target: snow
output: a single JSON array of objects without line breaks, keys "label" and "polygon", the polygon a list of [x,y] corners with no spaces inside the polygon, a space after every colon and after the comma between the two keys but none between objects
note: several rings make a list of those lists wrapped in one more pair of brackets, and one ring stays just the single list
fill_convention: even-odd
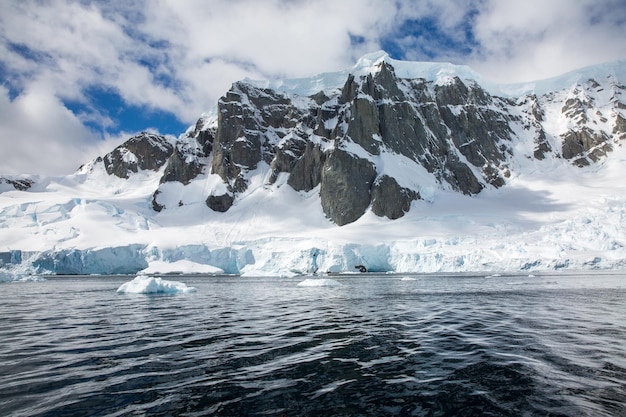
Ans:
[{"label": "snow", "polygon": [[[21,265],[25,274],[66,273],[193,273],[289,276],[328,272],[334,273],[353,272],[355,265],[364,265],[373,272],[534,271],[561,269],[622,269],[626,267],[626,186],[624,182],[626,155],[625,146],[617,146],[605,161],[582,170],[560,160],[523,160],[508,184],[500,189],[487,189],[472,198],[441,188],[407,159],[407,172],[389,155],[378,155],[377,169],[399,177],[403,186],[418,187],[422,195],[430,187],[432,192],[427,201],[415,201],[404,217],[393,221],[367,213],[354,223],[339,228],[328,221],[322,211],[317,188],[307,193],[297,192],[287,185],[268,186],[256,181],[227,213],[215,213],[204,204],[204,186],[214,181],[207,175],[198,177],[187,187],[180,186],[184,205],[176,204],[157,214],[151,211],[149,200],[157,185],[138,177],[112,185],[89,179],[90,186],[61,179],[52,180],[46,190],[31,192],[8,191],[0,195],[0,254],[21,251]],[[261,179],[269,168],[261,163],[256,176]],[[16,275],[4,271],[2,280],[14,280]]]},{"label": "snow", "polygon": [[327,91],[339,89],[344,85],[349,74],[360,76],[380,71],[380,63],[386,62],[393,66],[396,74],[400,78],[416,79],[420,78],[440,84],[447,84],[455,75],[464,80],[477,82],[482,86],[490,90],[497,90],[498,86],[480,75],[467,66],[448,63],[403,61],[393,59],[384,51],[377,51],[363,56],[357,62],[354,67],[335,72],[322,73],[309,78],[273,80],[256,80],[246,79],[245,82],[261,88],[269,88],[300,96],[309,96],[321,91]]},{"label": "snow", "polygon": [[204,274],[217,275],[225,273],[222,269],[210,265],[202,264],[183,259],[174,262],[156,261],[149,262],[149,267],[138,272],[144,274]]},{"label": "snow", "polygon": [[337,281],[332,279],[322,278],[310,278],[302,281],[297,284],[298,286],[307,287],[337,287],[342,285]]},{"label": "snow", "polygon": [[185,284],[181,282],[165,280],[158,278],[147,276],[137,276],[131,281],[124,283],[118,288],[117,293],[124,294],[130,293],[137,294],[165,294],[188,293],[197,291],[194,287],[189,287]]},{"label": "snow", "polygon": [[605,81],[607,76],[621,81],[626,80],[626,59],[587,67],[548,79],[509,84],[498,84],[484,77],[467,66],[441,62],[399,61],[391,58],[386,51],[377,51],[365,55],[358,60],[354,67],[335,72],[322,73],[308,78],[272,80],[252,80],[248,79],[244,81],[260,88],[270,88],[300,96],[309,96],[321,91],[328,91],[342,88],[349,74],[360,76],[380,71],[380,63],[385,62],[393,66],[397,77],[409,79],[422,79],[433,82],[437,85],[444,85],[450,83],[454,77],[458,77],[465,82],[475,81],[484,89],[494,96],[508,97],[518,97],[525,94],[533,93],[539,95],[552,91],[559,91],[572,85],[592,79]]}]

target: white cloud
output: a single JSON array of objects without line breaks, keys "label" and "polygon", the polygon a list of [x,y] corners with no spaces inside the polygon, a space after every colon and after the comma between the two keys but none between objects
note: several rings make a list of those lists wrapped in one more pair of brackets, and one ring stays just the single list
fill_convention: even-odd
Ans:
[{"label": "white cloud", "polygon": [[24,173],[58,175],[73,172],[81,164],[90,160],[101,153],[103,149],[110,149],[120,143],[118,139],[102,140],[86,129],[78,118],[51,92],[44,87],[35,85],[11,101],[6,87],[0,87],[0,149],[2,149],[2,160],[0,166],[0,174],[15,174]]},{"label": "white cloud", "polygon": [[[146,10],[146,20],[140,25],[141,31],[156,40],[162,39],[170,43],[169,54],[178,67],[175,73],[191,91],[186,91],[188,104],[197,112],[201,105],[205,111],[229,88],[231,83],[245,76],[252,78],[300,77],[351,66],[361,54],[380,48],[376,33],[394,20],[395,8],[392,1],[331,0],[313,1],[227,1],[217,0],[212,2],[163,0]],[[365,41],[357,47],[351,44],[351,35],[363,37]],[[192,93],[201,91],[207,94],[201,98]],[[207,74],[203,77],[199,69]]]},{"label": "white cloud", "polygon": [[477,54],[469,60],[469,64],[484,75],[500,82],[527,81],[555,76],[581,67],[622,58],[626,58],[626,43],[623,38],[626,28],[626,8],[623,0],[530,0],[522,2],[506,2],[495,0],[489,0],[482,3],[475,21],[474,34],[481,47]]},{"label": "white cloud", "polygon": [[[626,57],[626,44],[623,40],[626,12],[622,0],[529,0],[525,2],[444,0],[265,0],[157,0],[130,2],[123,0],[94,1],[52,0],[44,1],[0,0],[0,71],[5,73],[1,116],[9,125],[2,127],[2,144],[13,143],[13,148],[25,161],[29,156],[28,145],[36,140],[14,142],[16,132],[26,132],[32,138],[40,137],[43,120],[60,131],[47,133],[50,142],[67,143],[82,150],[60,159],[83,158],[66,164],[73,167],[87,161],[82,157],[83,145],[107,137],[107,132],[119,127],[107,110],[94,108],[86,91],[97,88],[115,92],[129,105],[171,112],[184,123],[193,123],[202,112],[210,109],[234,81],[245,78],[301,77],[349,67],[363,54],[380,48],[382,40],[396,35],[398,47],[407,59],[434,59],[470,65],[487,77],[501,82],[524,81],[555,75],[585,65]],[[443,41],[431,38],[429,33],[402,33],[399,29],[408,18],[417,21],[424,18],[438,27],[436,32],[446,34]],[[63,105],[66,100],[84,103],[84,108],[75,115]],[[60,173],[61,165],[44,162],[33,165]],[[95,121],[106,133],[90,131],[84,124]],[[10,101],[7,88],[19,96]],[[37,119],[34,109],[48,112]],[[454,49],[468,41],[466,50]],[[2,167],[16,164],[2,160]]]}]

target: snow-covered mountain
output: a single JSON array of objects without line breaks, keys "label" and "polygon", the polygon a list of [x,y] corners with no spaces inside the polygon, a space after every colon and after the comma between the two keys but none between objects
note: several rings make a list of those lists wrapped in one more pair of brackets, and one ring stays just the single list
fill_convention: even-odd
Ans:
[{"label": "snow-covered mountain", "polygon": [[5,270],[39,273],[134,273],[147,267],[184,261],[234,274],[282,274],[353,271],[356,264],[374,271],[403,272],[545,270],[565,268],[622,268],[626,266],[626,189],[624,184],[626,124],[626,61],[587,68],[549,80],[517,85],[494,85],[465,66],[397,61],[380,52],[362,57],[353,69],[318,75],[308,79],[236,82],[215,106],[177,139],[146,133],[135,136],[106,155],[82,166],[76,173],[62,178],[0,177],[0,264]]}]

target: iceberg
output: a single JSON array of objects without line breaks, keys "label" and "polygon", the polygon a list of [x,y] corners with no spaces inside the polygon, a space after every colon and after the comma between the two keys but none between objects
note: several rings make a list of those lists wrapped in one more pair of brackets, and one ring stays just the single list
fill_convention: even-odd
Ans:
[{"label": "iceberg", "polygon": [[337,287],[343,285],[337,281],[332,279],[320,278],[310,278],[300,282],[297,286],[308,287]]},{"label": "iceberg", "polygon": [[157,277],[143,276],[137,276],[131,281],[124,283],[118,288],[117,293],[152,294],[170,294],[195,292],[196,288],[188,286],[182,282],[165,280]]}]

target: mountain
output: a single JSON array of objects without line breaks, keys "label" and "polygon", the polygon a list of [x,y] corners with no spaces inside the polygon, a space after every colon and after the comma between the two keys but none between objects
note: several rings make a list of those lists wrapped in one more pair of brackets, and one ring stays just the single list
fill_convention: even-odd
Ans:
[{"label": "mountain", "polygon": [[294,274],[316,271],[353,271],[356,264],[378,271],[412,272],[624,267],[626,196],[623,183],[626,128],[626,61],[586,68],[553,79],[515,85],[495,85],[463,65],[395,61],[382,51],[364,56],[352,69],[305,79],[262,81],[244,80],[234,83],[215,106],[177,139],[146,133],[139,134],[105,155],[82,166],[76,173],[62,178],[0,177],[0,226],[5,232],[0,240],[0,264],[37,273],[134,273],[154,262],[187,260],[216,267],[230,273]]}]

